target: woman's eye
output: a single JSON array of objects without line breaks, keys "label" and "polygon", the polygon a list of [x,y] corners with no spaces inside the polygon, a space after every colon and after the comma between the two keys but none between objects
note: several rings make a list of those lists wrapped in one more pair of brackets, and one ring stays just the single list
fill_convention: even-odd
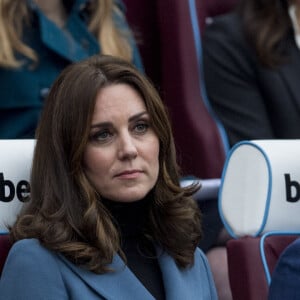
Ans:
[{"label": "woman's eye", "polygon": [[140,124],[136,124],[135,128],[134,128],[137,133],[142,133],[146,132],[149,127],[149,125],[145,123],[138,123]]},{"label": "woman's eye", "polygon": [[109,131],[98,131],[100,132],[96,132],[90,136],[93,141],[104,142],[108,140],[109,140],[112,135]]}]

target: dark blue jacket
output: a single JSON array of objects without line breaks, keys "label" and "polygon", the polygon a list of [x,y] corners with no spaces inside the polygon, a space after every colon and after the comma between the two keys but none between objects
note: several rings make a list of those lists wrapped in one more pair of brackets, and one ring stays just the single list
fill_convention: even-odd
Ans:
[{"label": "dark blue jacket", "polygon": [[[35,69],[30,68],[31,62],[27,59],[19,55],[17,57],[24,60],[25,64],[19,69],[10,69],[0,68],[0,139],[27,138],[33,138],[44,100],[52,83],[61,71],[69,64],[99,53],[101,49],[96,38],[89,32],[87,26],[82,9],[87,1],[85,0],[75,0],[67,21],[66,28],[66,32],[59,28],[52,22],[47,19],[39,9],[33,3],[29,2],[34,13],[32,22],[30,27],[25,27],[23,38],[24,42],[34,49],[37,53],[39,57],[39,63]],[[133,62],[139,69],[143,70],[139,53],[134,40],[131,41],[134,51]],[[127,21],[116,14],[115,19],[116,25],[124,28],[128,28]],[[117,0],[120,9],[124,9],[122,3]]]},{"label": "dark blue jacket", "polygon": [[296,300],[300,299],[300,242],[300,238],[299,238],[287,247],[281,255],[280,258],[272,275],[269,293],[269,300]]},{"label": "dark blue jacket", "polygon": [[241,20],[237,13],[233,13],[217,17],[205,30],[203,41],[203,58],[205,83],[211,105],[218,117],[225,127],[231,146],[242,140],[263,139],[300,139],[300,88],[299,84],[300,72],[300,51],[296,44],[292,30],[283,38],[279,45],[285,52],[285,59],[277,68],[270,68],[262,66],[254,50],[245,37]]}]

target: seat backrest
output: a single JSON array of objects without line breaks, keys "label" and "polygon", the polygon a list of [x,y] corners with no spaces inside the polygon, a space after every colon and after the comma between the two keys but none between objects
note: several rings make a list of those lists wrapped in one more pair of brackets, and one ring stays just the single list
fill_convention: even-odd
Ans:
[{"label": "seat backrest", "polygon": [[0,276],[9,250],[11,246],[8,233],[8,227],[14,223],[17,215],[26,201],[30,192],[29,180],[35,141],[36,140],[0,140]]},{"label": "seat backrest", "polygon": [[300,233],[296,234],[270,233],[261,237],[252,237],[248,236],[237,239],[232,239],[227,242],[228,266],[230,284],[233,300],[263,300],[267,299],[270,277],[281,254],[287,246],[300,236]]},{"label": "seat backrest", "polygon": [[131,28],[137,41],[141,54],[146,74],[150,77],[154,84],[158,86],[160,85],[161,77],[161,72],[160,68],[161,64],[160,49],[160,34],[158,26],[157,15],[157,11],[156,4],[157,0],[148,1],[134,0],[123,0],[126,7],[126,17]]},{"label": "seat backrest", "polygon": [[4,266],[8,253],[11,247],[11,242],[10,242],[8,234],[0,234],[0,275],[1,277],[2,270]]},{"label": "seat backrest", "polygon": [[185,174],[191,174],[201,178],[216,178],[220,177],[226,151],[222,138],[215,121],[202,97],[202,91],[200,73],[200,68],[196,44],[200,34],[198,21],[194,10],[189,1],[175,0],[166,0],[162,1],[158,1],[157,6],[159,21],[162,69],[161,68],[162,79],[161,90],[163,99],[169,110],[173,124],[174,134],[179,156],[179,160]]},{"label": "seat backrest", "polygon": [[27,199],[30,191],[29,180],[35,141],[30,139],[25,140],[0,140],[0,233],[6,233],[8,225],[12,225],[15,220],[17,214]]},{"label": "seat backrest", "polygon": [[[143,44],[140,46],[147,75],[152,75],[148,69],[148,65],[157,66],[159,75],[153,80],[160,80],[156,84],[170,114],[178,155],[178,159],[184,175],[193,175],[200,178],[220,178],[226,151],[226,146],[215,120],[203,100],[201,87],[199,63],[195,42],[195,27],[200,31],[197,16],[189,1],[175,0],[162,0],[150,1],[151,5],[144,1],[132,0],[124,0],[127,7],[127,16],[131,27],[141,33]],[[147,46],[150,51],[146,51]]]},{"label": "seat backrest", "polygon": [[300,221],[299,217],[300,211],[300,170],[298,160],[298,154],[300,150],[300,140],[294,139],[286,140],[270,139],[260,140],[242,141],[233,146],[227,156],[224,166],[222,176],[222,181],[219,194],[219,211],[226,229],[234,237],[239,237],[247,235],[254,236],[258,236],[271,231],[279,231],[283,232],[300,231]]},{"label": "seat backrest", "polygon": [[235,239],[227,241],[227,251],[229,275],[233,299],[254,300],[267,299],[268,290],[272,273],[280,255],[286,247],[300,235],[300,222],[299,218],[300,206],[300,183],[298,183],[300,176],[298,157],[300,149],[300,140],[294,139],[290,140],[262,140],[242,141],[234,146],[228,154],[223,170],[219,195],[219,210],[224,226]]}]

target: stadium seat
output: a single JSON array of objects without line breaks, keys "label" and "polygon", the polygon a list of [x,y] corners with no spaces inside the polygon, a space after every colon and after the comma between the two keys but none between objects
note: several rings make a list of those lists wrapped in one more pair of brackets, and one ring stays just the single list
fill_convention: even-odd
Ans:
[{"label": "stadium seat", "polygon": [[30,192],[29,181],[31,165],[35,141],[30,139],[26,140],[0,140],[0,275],[7,255],[11,245],[8,233],[8,227],[14,223],[17,215],[26,201],[29,193]]},{"label": "stadium seat", "polygon": [[270,277],[274,269],[279,257],[285,248],[297,238],[300,236],[300,233],[294,234],[274,233],[271,233],[258,237],[247,236],[236,239],[229,240],[226,245],[227,249],[228,257],[229,277],[233,300],[263,300],[267,299]]},{"label": "stadium seat", "polygon": [[161,74],[160,68],[161,64],[160,49],[160,34],[158,26],[157,13],[157,0],[146,1],[136,0],[123,0],[126,7],[126,16],[132,30],[137,41],[141,54],[146,74],[148,75],[156,86],[159,87],[161,79]]},{"label": "stadium seat", "polygon": [[229,277],[233,300],[262,300],[267,299],[269,285],[271,281],[271,276],[280,255],[287,246],[300,236],[300,202],[295,197],[300,196],[297,192],[297,185],[300,178],[300,170],[298,162],[298,154],[300,150],[300,140],[262,140],[242,141],[234,146],[230,151],[226,159],[223,171],[219,193],[219,209],[223,224],[232,237],[226,244],[228,261]]},{"label": "stadium seat", "polygon": [[200,39],[200,30],[195,6],[195,2],[178,0],[149,1],[124,0],[127,10],[127,15],[130,25],[141,37],[140,47],[146,72],[155,83],[159,90],[163,100],[169,111],[173,127],[179,162],[184,176],[192,175],[201,178],[220,178],[227,149],[226,138],[213,117],[203,98],[203,93],[201,82],[200,64],[197,45]]},{"label": "stadium seat", "polygon": [[0,140],[0,233],[7,233],[9,225],[12,225],[15,220],[16,216],[26,201],[30,191],[29,182],[30,173],[33,153],[35,142],[32,138],[25,140]]},{"label": "stadium seat", "polygon": [[11,247],[11,244],[9,239],[9,235],[7,234],[0,234],[0,275],[1,277],[2,270],[4,266],[6,258]]}]

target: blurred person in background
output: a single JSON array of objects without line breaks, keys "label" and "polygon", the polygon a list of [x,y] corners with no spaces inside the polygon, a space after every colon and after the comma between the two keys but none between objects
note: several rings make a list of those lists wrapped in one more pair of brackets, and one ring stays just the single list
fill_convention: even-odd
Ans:
[{"label": "blurred person in background", "polygon": [[[235,10],[225,15],[214,17],[205,29],[203,39],[203,63],[205,83],[209,100],[216,115],[224,126],[231,146],[242,140],[261,139],[283,139],[300,138],[300,26],[300,0],[239,0]],[[226,252],[220,248],[213,248],[207,255],[211,265],[220,299],[231,299],[229,282],[219,266],[226,256]]]},{"label": "blurred person in background", "polygon": [[272,274],[270,286],[269,291],[268,300],[295,299],[300,299],[300,292],[299,288],[300,278],[300,239],[298,238],[287,247],[280,256],[275,268]]},{"label": "blurred person in background", "polygon": [[235,12],[215,18],[205,31],[203,43],[205,84],[212,107],[223,124],[228,135],[231,146],[242,140],[261,139],[285,139],[300,138],[300,26],[300,0],[240,0]]},{"label": "blurred person in background", "polygon": [[84,0],[0,0],[0,138],[33,138],[44,100],[54,80],[62,70],[69,64],[99,53],[114,55],[125,59],[134,63],[139,69],[143,69],[139,53],[132,33],[129,28],[124,15],[124,6],[120,0],[94,0],[90,1]]}]

